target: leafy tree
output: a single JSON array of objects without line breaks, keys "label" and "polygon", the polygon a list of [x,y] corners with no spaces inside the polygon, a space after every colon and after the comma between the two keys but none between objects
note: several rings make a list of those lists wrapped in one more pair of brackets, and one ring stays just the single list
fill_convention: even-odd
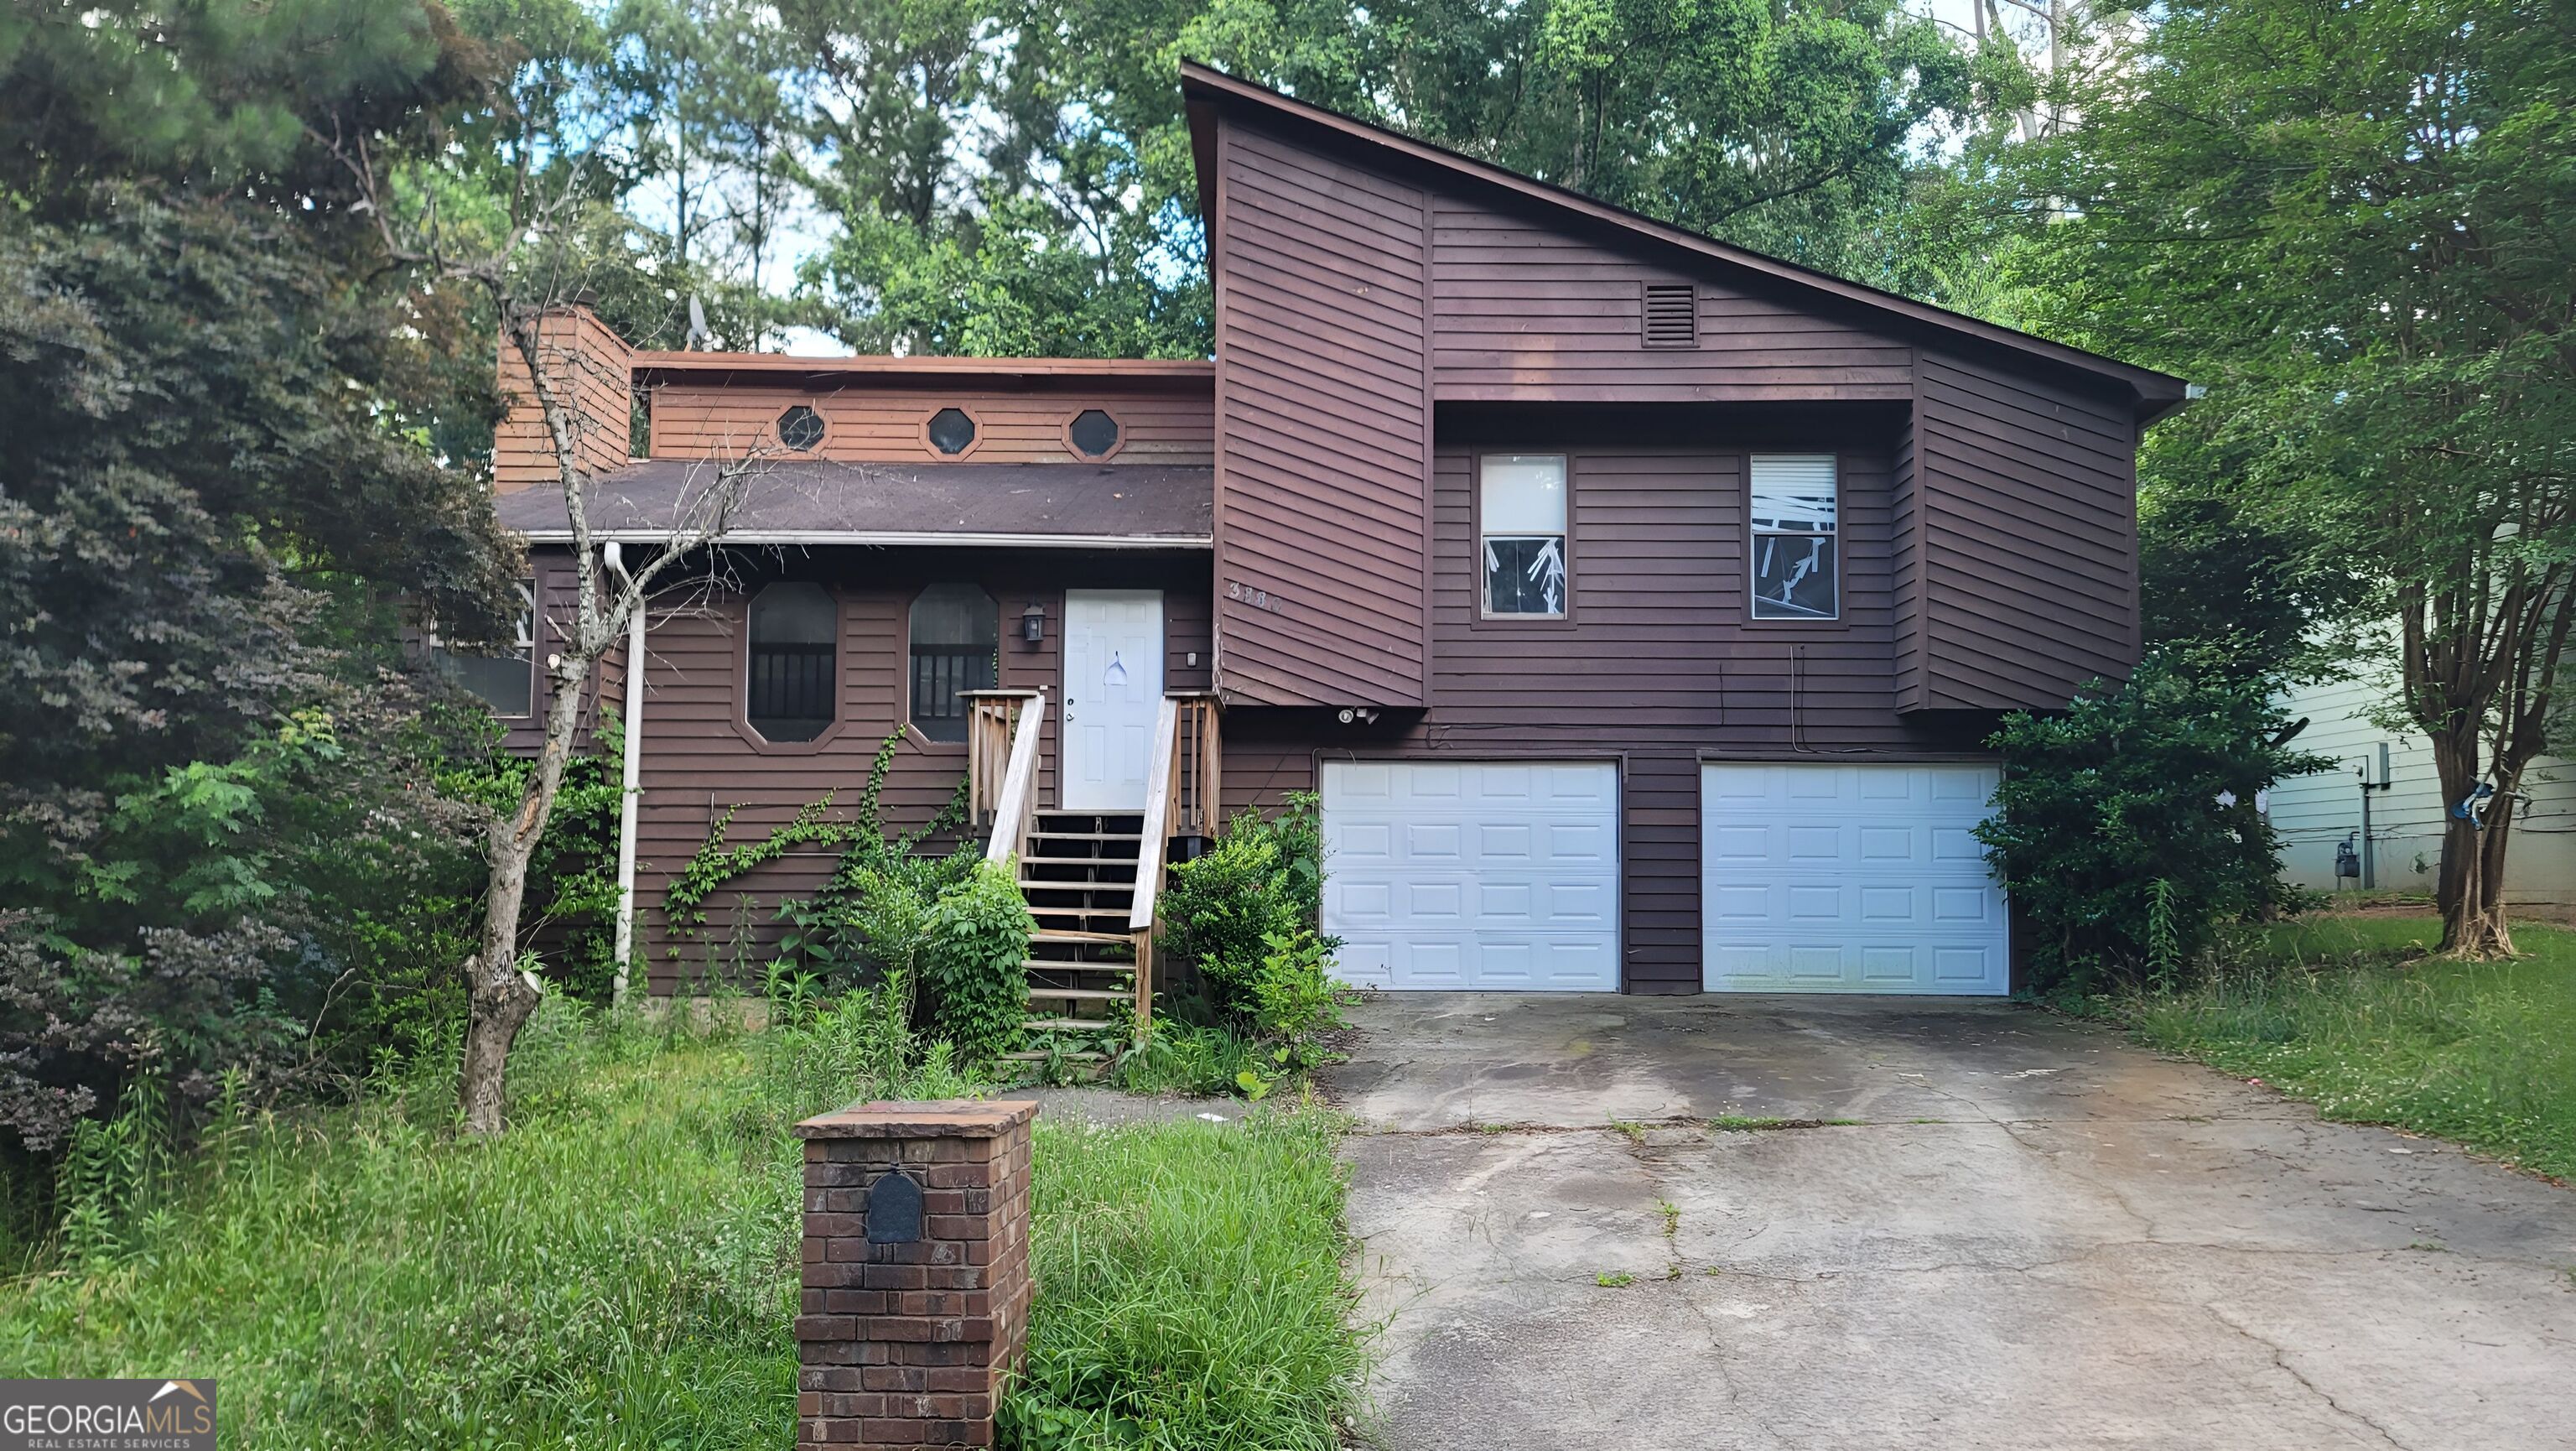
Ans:
[{"label": "leafy tree", "polygon": [[2430,739],[2445,800],[2459,802],[2484,782],[2497,792],[2483,831],[2463,818],[2447,823],[2439,892],[2446,950],[2477,956],[2511,951],[2501,892],[2514,792],[2544,740],[2576,599],[2576,181],[2576,11],[2529,0],[2444,0],[2405,6],[2338,6],[2318,0],[2191,0],[2137,11],[2111,33],[2116,62],[2076,95],[2081,122],[2022,154],[2015,193],[2029,208],[2066,216],[2023,253],[2049,330],[2207,382],[2192,429],[2234,462],[2243,517],[2312,536],[2325,564],[2361,578],[2365,614],[2395,623],[2400,712]]},{"label": "leafy tree", "polygon": [[329,990],[370,951],[362,923],[391,921],[454,839],[455,818],[402,740],[411,701],[395,676],[394,591],[426,601],[467,641],[502,629],[518,564],[475,474],[442,457],[434,439],[489,420],[489,381],[463,391],[441,340],[453,316],[361,253],[345,180],[310,138],[318,127],[404,144],[423,112],[451,103],[468,58],[436,9],[312,0],[294,5],[203,3],[169,10],[111,3],[78,14],[17,9],[0,21],[0,483],[0,685],[13,703],[0,732],[0,875],[10,904],[0,985],[0,1118],[35,1146],[145,1072],[201,1097],[227,1069],[272,1076],[318,1048],[313,1025],[347,1000]]},{"label": "leafy tree", "polygon": [[2202,954],[2220,923],[2264,913],[2281,901],[2277,839],[2256,810],[2255,795],[2285,777],[2332,766],[2331,760],[2289,752],[2269,682],[2245,675],[2209,653],[2151,652],[2126,683],[2089,689],[2061,714],[2010,714],[1990,742],[2005,756],[1994,815],[1976,830],[2019,913],[2032,927],[2034,983],[2041,992],[2086,991],[2117,984],[2167,983]]}]

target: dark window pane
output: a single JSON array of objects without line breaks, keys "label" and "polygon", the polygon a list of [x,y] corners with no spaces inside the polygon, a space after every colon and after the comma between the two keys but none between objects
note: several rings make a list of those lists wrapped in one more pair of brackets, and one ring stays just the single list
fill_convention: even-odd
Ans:
[{"label": "dark window pane", "polygon": [[1754,536],[1754,617],[1780,619],[1832,619],[1838,616],[1838,581],[1835,540],[1829,535],[1763,535]]},{"label": "dark window pane", "polygon": [[910,610],[909,641],[911,665],[910,720],[929,740],[959,742],[966,740],[968,711],[958,692],[994,688],[997,684],[998,607],[979,587],[964,582],[929,585],[915,600]]},{"label": "dark window pane", "polygon": [[1484,539],[1487,614],[1555,616],[1564,614],[1566,582],[1562,536],[1495,536]]},{"label": "dark window pane", "polygon": [[823,422],[814,409],[804,405],[796,405],[785,411],[780,417],[777,428],[780,441],[788,448],[799,451],[809,451],[821,442],[825,431]]},{"label": "dark window pane", "polygon": [[1075,449],[1084,456],[1097,458],[1108,454],[1118,445],[1119,424],[1103,410],[1091,409],[1079,413],[1070,426],[1070,436]]},{"label": "dark window pane", "polygon": [[470,655],[439,651],[438,663],[461,687],[483,699],[497,717],[524,717],[532,714],[532,665],[529,653],[491,656]]},{"label": "dark window pane", "polygon": [[760,592],[750,607],[745,718],[766,740],[788,743],[817,739],[835,720],[838,689],[837,607],[828,591],[816,583],[794,582],[771,585]]},{"label": "dark window pane", "polygon": [[837,646],[828,644],[755,644],[750,655],[746,718],[756,731],[771,741],[793,743],[813,740],[833,723]]},{"label": "dark window pane", "polygon": [[964,411],[951,407],[937,411],[929,425],[928,432],[931,443],[941,454],[955,455],[964,452],[974,441],[976,430],[974,422]]},{"label": "dark window pane", "polygon": [[534,580],[521,580],[517,587],[522,606],[514,625],[513,648],[497,654],[460,653],[442,646],[434,627],[427,631],[425,642],[430,662],[465,690],[481,698],[497,717],[527,717],[533,714]]},{"label": "dark window pane", "polygon": [[967,736],[967,706],[959,692],[995,688],[996,661],[993,649],[915,644],[912,648],[912,722],[927,739],[961,743]]}]

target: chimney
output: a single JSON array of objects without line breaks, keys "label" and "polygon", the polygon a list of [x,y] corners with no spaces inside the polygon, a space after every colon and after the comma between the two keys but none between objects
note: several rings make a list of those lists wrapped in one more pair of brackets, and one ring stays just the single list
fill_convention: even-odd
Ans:
[{"label": "chimney", "polygon": [[[549,311],[540,325],[540,347],[551,386],[571,412],[577,465],[594,478],[630,462],[632,348],[599,318],[585,298]],[[560,486],[553,446],[536,395],[517,347],[505,337],[499,346],[499,382],[508,410],[496,430],[493,461],[496,492],[506,494],[533,487]]]}]

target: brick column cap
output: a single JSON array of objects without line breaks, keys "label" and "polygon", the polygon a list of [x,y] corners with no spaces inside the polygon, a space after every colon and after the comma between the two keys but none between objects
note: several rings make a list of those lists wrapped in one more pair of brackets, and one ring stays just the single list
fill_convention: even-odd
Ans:
[{"label": "brick column cap", "polygon": [[803,1139],[880,1138],[904,1139],[1000,1137],[1033,1120],[1040,1108],[1036,1100],[950,1100],[857,1102],[797,1124],[794,1133]]}]

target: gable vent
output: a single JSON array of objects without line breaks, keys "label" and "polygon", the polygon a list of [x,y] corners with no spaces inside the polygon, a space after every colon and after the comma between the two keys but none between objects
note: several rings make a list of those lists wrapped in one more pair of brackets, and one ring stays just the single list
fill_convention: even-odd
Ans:
[{"label": "gable vent", "polygon": [[1644,289],[1643,324],[1643,344],[1651,348],[1688,348],[1698,346],[1698,330],[1694,284],[1647,284]]}]

